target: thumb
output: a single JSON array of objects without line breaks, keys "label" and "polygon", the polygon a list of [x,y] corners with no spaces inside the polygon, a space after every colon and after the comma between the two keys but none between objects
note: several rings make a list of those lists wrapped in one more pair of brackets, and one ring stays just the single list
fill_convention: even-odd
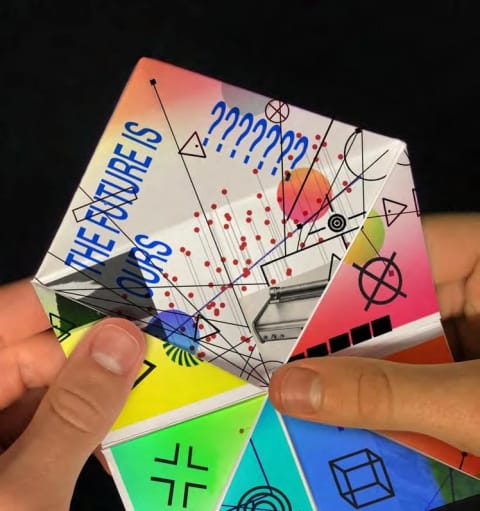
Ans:
[{"label": "thumb", "polygon": [[340,426],[363,428],[380,431],[406,431],[422,433],[444,441],[464,451],[476,454],[480,453],[480,408],[478,404],[478,390],[480,383],[480,361],[430,365],[408,364],[358,357],[335,357],[296,360],[283,366],[273,374],[269,388],[270,399],[279,412],[307,420]]},{"label": "thumb", "polygon": [[18,488],[20,501],[30,498],[35,500],[34,509],[68,509],[76,481],[87,459],[106,435],[124,405],[144,358],[145,348],[144,334],[132,323],[124,319],[110,318],[101,321],[89,330],[68,359],[55,381],[43,398],[33,419],[23,434],[2,457],[1,462],[5,478],[2,474],[1,484],[6,484],[8,489]]}]

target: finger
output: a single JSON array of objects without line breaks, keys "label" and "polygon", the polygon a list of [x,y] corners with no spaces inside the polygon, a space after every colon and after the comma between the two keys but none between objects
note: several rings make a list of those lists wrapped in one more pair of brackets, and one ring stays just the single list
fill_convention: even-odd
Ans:
[{"label": "finger", "polygon": [[102,451],[101,446],[97,446],[97,447],[93,453],[96,458],[104,470],[107,474],[112,475],[111,472],[110,468],[106,459]]},{"label": "finger", "polygon": [[0,350],[0,373],[1,377],[0,396],[0,410],[4,409],[17,400],[28,389],[47,386],[54,380],[65,361],[65,356],[55,336],[52,331],[46,331],[24,340],[10,345]]},{"label": "finger", "polygon": [[480,358],[480,313],[460,318],[456,321],[456,331],[459,339],[461,339],[461,356],[463,360],[471,360]]},{"label": "finger", "polygon": [[33,287],[29,279],[23,279],[18,281],[0,286],[0,348],[10,343],[15,340],[27,338],[50,328],[50,324]]},{"label": "finger", "polygon": [[23,395],[10,406],[0,412],[0,451],[5,449],[11,445],[26,428],[30,422],[38,406],[46,391],[46,387],[40,387],[26,391]]},{"label": "finger", "polygon": [[468,315],[480,312],[480,234],[480,213],[458,213],[456,214],[440,214],[426,215],[423,221],[424,234],[431,265],[433,277],[437,287],[437,295],[442,316],[446,318],[454,316]]},{"label": "finger", "polygon": [[274,406],[283,414],[328,424],[387,431],[406,431],[422,433],[440,439],[462,450],[476,454],[480,453],[480,413],[477,400],[478,387],[480,383],[480,361],[432,365],[403,364],[387,361],[354,357],[329,357],[301,360],[286,364],[274,373],[270,383],[269,394]]},{"label": "finger", "polygon": [[132,323],[123,319],[110,318],[101,321],[89,330],[67,361],[54,383],[45,394],[32,421],[25,431],[0,460],[6,467],[0,485],[10,483],[10,487],[22,487],[22,495],[31,490],[31,494],[44,495],[50,509],[61,509],[70,499],[78,476],[87,459],[103,439],[123,407],[144,358],[145,342],[143,333]]}]

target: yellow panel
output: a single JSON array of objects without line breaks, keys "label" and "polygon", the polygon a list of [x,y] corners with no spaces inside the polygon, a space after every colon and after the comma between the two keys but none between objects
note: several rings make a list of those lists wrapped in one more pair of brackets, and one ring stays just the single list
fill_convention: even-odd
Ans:
[{"label": "yellow panel", "polygon": [[[162,414],[248,384],[243,380],[205,361],[201,361],[184,351],[154,337],[146,335],[147,343],[146,361],[140,370],[137,381],[124,408],[110,431],[113,431]],[[68,356],[86,332],[94,323],[70,331],[70,336],[61,343],[63,349]]]}]

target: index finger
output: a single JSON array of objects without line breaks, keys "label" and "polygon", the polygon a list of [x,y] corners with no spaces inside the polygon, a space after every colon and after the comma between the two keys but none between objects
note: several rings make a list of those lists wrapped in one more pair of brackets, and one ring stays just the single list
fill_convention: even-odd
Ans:
[{"label": "index finger", "polygon": [[432,272],[436,288],[440,311],[444,318],[449,318],[465,316],[472,316],[480,312],[480,213],[447,213],[427,215],[423,220],[424,235],[430,259]]},{"label": "index finger", "polygon": [[20,280],[0,286],[0,346],[11,344],[13,341],[27,338],[51,328],[48,318],[43,308],[31,283],[29,278],[24,278]]},{"label": "index finger", "polygon": [[434,279],[436,284],[443,284],[466,279],[473,270],[480,257],[480,213],[441,213],[426,215],[422,221],[427,247],[429,252]]}]

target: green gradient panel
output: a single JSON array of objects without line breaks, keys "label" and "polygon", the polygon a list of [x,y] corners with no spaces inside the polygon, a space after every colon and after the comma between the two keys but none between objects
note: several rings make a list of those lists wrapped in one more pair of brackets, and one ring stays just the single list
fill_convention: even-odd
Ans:
[{"label": "green gradient panel", "polygon": [[154,509],[166,509],[170,511],[201,510],[214,510],[217,505],[239,457],[250,435],[252,427],[265,400],[264,395],[244,402],[164,429],[112,447],[111,451],[135,511],[150,511]]},{"label": "green gradient panel", "polygon": [[480,495],[480,480],[469,476],[459,471],[449,467],[430,458],[429,462],[431,469],[438,484],[442,495],[446,503],[450,503],[476,495]]}]

